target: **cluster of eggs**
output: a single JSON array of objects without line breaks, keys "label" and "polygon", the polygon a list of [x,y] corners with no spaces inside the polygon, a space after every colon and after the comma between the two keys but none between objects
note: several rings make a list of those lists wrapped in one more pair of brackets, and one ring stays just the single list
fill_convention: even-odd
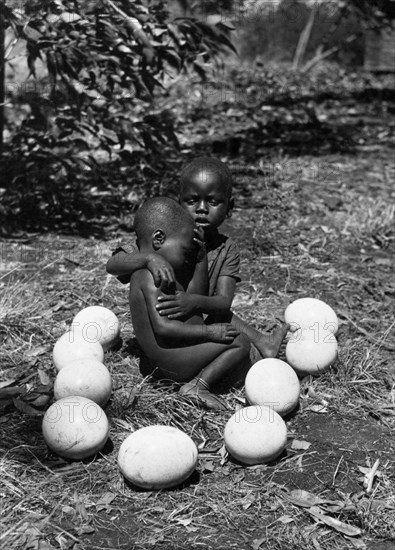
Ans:
[{"label": "cluster of eggs", "polygon": [[88,457],[102,449],[108,439],[109,423],[103,408],[111,398],[112,382],[110,372],[104,364],[104,352],[118,341],[120,332],[118,317],[110,310],[101,306],[90,306],[80,311],[73,319],[70,330],[60,337],[53,348],[53,361],[57,374],[54,384],[54,393],[55,401],[45,413],[42,425],[43,436],[49,448],[61,456],[71,459],[80,459]]},{"label": "cluster of eggs", "polygon": [[285,312],[285,321],[289,324],[292,335],[286,346],[286,362],[279,359],[263,359],[254,364],[248,371],[245,381],[245,394],[249,406],[235,413],[229,420],[225,428],[224,436],[226,448],[233,457],[246,464],[255,464],[271,462],[283,452],[287,441],[287,429],[283,418],[296,408],[299,401],[300,387],[299,376],[311,375],[316,376],[327,370],[337,357],[337,341],[335,335],[338,329],[338,318],[333,309],[323,301],[313,298],[303,298],[295,301],[288,306]]},{"label": "cluster of eggs", "polygon": [[[262,359],[252,366],[246,375],[245,390],[248,405],[229,417],[224,430],[224,440],[227,451],[237,460],[248,465],[272,462],[283,452],[287,441],[287,429],[283,418],[298,406],[300,390],[299,376],[308,374],[317,375],[326,370],[337,357],[337,342],[335,336],[338,326],[337,314],[325,302],[311,298],[295,300],[285,311],[285,321],[290,324],[293,335],[286,345],[286,362],[279,359]],[[103,409],[111,396],[111,376],[104,364],[104,351],[112,347],[119,337],[119,319],[109,310],[100,306],[87,307],[77,314],[72,323],[72,330],[63,335],[54,346],[53,361],[58,372],[54,387],[56,402],[47,410],[43,422],[43,434],[48,446],[59,455],[72,459],[83,459],[101,450],[107,441],[109,428],[107,417]],[[118,453],[118,465],[125,478],[134,485],[146,489],[166,489],[180,484],[191,475],[197,465],[198,451],[192,439],[180,429],[162,425],[154,425],[138,429],[123,440]]]}]

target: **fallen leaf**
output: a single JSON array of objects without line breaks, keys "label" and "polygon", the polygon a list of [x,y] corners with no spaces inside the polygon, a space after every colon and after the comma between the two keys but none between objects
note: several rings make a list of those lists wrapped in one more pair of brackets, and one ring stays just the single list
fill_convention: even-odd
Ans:
[{"label": "fallen leaf", "polygon": [[[372,469],[371,467],[366,467],[358,466],[359,471],[365,475],[370,473]],[[378,470],[374,473],[379,477],[383,476],[382,475],[380,470]]]},{"label": "fallen leaf", "polygon": [[205,459],[201,459],[200,462],[202,469],[203,472],[213,472],[215,469],[214,462],[211,460]]},{"label": "fallen leaf", "polygon": [[191,518],[184,518],[186,519],[179,518],[181,519],[176,519],[176,521],[177,523],[186,527],[192,523],[193,519]]},{"label": "fallen leaf", "polygon": [[50,348],[50,346],[46,345],[41,345],[43,346],[38,346],[34,348],[27,350],[24,354],[26,358],[31,358],[39,356],[45,354]]},{"label": "fallen leaf", "polygon": [[325,502],[325,500],[307,491],[298,489],[290,491],[287,495],[287,499],[291,501],[294,504],[298,506],[309,508]]},{"label": "fallen leaf", "polygon": [[51,380],[49,376],[42,368],[38,369],[38,373],[41,385],[47,386],[51,384]]},{"label": "fallen leaf", "polygon": [[341,501],[328,501],[321,504],[320,507],[326,512],[336,513],[345,508],[345,503]]},{"label": "fallen leaf", "polygon": [[257,465],[246,466],[246,469],[253,471],[255,470],[258,473],[260,473],[269,467],[265,464],[255,464]]},{"label": "fallen leaf", "polygon": [[328,410],[326,405],[322,404],[314,404],[309,406],[304,409],[305,411],[309,411],[321,414],[323,414],[327,413]]},{"label": "fallen leaf", "polygon": [[242,506],[243,510],[246,510],[250,508],[252,504],[256,501],[256,499],[255,495],[251,493],[252,494],[245,495],[247,496],[242,499]]},{"label": "fallen leaf", "polygon": [[379,258],[373,258],[373,260],[376,265],[390,267],[392,266],[393,262],[390,258],[383,258],[377,257]]},{"label": "fallen leaf", "polygon": [[84,503],[82,502],[77,502],[76,505],[76,510],[81,516],[85,521],[87,521],[89,520],[89,516]]},{"label": "fallen leaf", "polygon": [[62,512],[66,514],[73,514],[75,513],[75,509],[72,507],[68,505],[66,505],[62,507]]},{"label": "fallen leaf", "polygon": [[333,528],[337,531],[342,533],[351,537],[360,536],[362,533],[361,529],[345,523],[341,521],[324,514],[322,512],[318,507],[313,506],[307,510],[311,515],[320,521]]},{"label": "fallen leaf", "polygon": [[284,524],[287,524],[295,520],[293,519],[295,518],[291,518],[293,517],[287,515],[284,515],[279,518],[276,520]]},{"label": "fallen leaf", "polygon": [[307,450],[311,445],[311,443],[306,441],[302,440],[293,439],[291,444],[290,448],[294,450]]},{"label": "fallen leaf", "polygon": [[95,528],[91,525],[87,524],[80,527],[77,531],[78,535],[89,534],[91,534],[95,532]]},{"label": "fallen leaf", "polygon": [[109,511],[111,502],[116,498],[115,494],[111,492],[105,492],[96,503],[96,509],[99,513],[99,511],[105,510]]},{"label": "fallen leaf", "polygon": [[31,524],[30,522],[23,523],[18,529],[18,533],[19,532],[23,533],[23,537],[25,538],[25,542],[24,547],[27,550],[38,550],[38,545],[41,533],[39,529]]},{"label": "fallen leaf", "polygon": [[17,387],[8,387],[0,389],[0,400],[7,399],[20,394],[24,391],[25,391],[25,388],[19,386]]},{"label": "fallen leaf", "polygon": [[264,537],[262,538],[253,540],[251,545],[253,550],[259,550],[262,544],[267,540],[266,537]]},{"label": "fallen leaf", "polygon": [[40,411],[29,405],[23,401],[18,399],[13,399],[13,402],[16,409],[24,413],[31,415],[41,415],[44,414]]},{"label": "fallen leaf", "polygon": [[356,548],[362,550],[366,550],[367,547],[365,542],[361,539],[355,539],[346,536],[345,538]]},{"label": "fallen leaf", "polygon": [[49,402],[51,398],[50,396],[45,394],[41,394],[33,400],[30,401],[30,404],[39,409],[42,408],[46,407]]},{"label": "fallen leaf", "polygon": [[68,309],[67,305],[64,301],[60,301],[52,308],[53,312],[56,312],[62,309]]},{"label": "fallen leaf", "polygon": [[5,380],[1,382],[0,383],[0,389],[4,388],[13,384],[16,382],[16,379],[7,379],[9,380]]}]

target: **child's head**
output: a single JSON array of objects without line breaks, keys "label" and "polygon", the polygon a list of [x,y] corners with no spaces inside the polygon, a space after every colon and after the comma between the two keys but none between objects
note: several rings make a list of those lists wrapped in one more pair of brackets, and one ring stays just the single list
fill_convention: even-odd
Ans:
[{"label": "child's head", "polygon": [[139,243],[140,249],[153,250],[166,258],[173,267],[176,270],[195,260],[197,251],[196,243],[194,241],[194,225],[193,221],[186,211],[174,200],[166,197],[157,197],[148,200],[140,207],[135,216],[134,225],[135,230]]},{"label": "child's head", "polygon": [[180,205],[189,212],[196,224],[205,230],[206,235],[216,230],[230,213],[233,207],[232,190],[232,176],[230,171],[224,163],[214,158],[206,157],[201,157],[194,160],[183,169],[181,174],[179,196]]}]

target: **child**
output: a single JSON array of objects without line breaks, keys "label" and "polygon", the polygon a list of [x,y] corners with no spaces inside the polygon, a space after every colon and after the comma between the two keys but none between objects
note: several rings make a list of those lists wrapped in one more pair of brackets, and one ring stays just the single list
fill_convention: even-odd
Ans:
[{"label": "child", "polygon": [[[178,382],[186,382],[180,389],[181,393],[196,398],[210,408],[225,409],[226,405],[209,391],[213,384],[230,374],[243,373],[249,366],[249,343],[247,338],[239,333],[232,324],[209,324],[203,320],[202,315],[196,312],[191,312],[177,316],[179,320],[174,320],[159,313],[157,306],[158,299],[166,297],[164,285],[156,286],[148,269],[141,269],[134,272],[130,281],[130,307],[133,325],[137,339],[149,362],[154,375]],[[184,293],[193,284],[197,292],[204,292],[204,277],[196,276],[195,264],[197,260],[199,246],[195,238],[195,226],[193,220],[183,208],[172,199],[161,197],[147,200],[138,211],[135,218],[135,227],[140,253],[147,255],[155,253],[170,265],[174,274],[175,292]]]},{"label": "child", "polygon": [[[218,229],[226,218],[231,216],[234,203],[232,196],[232,176],[226,165],[217,159],[206,157],[196,159],[184,168],[181,175],[179,198],[180,205],[190,214],[197,227],[203,228],[208,260],[209,295],[178,291],[174,294],[158,298],[157,308],[160,314],[176,320],[184,314],[203,313],[210,316],[210,322],[230,322],[252,342],[258,352],[253,355],[254,360],[266,357],[275,357],[286,334],[288,326],[279,327],[270,334],[264,334],[250,326],[229,310],[234,296],[236,283],[240,280],[238,275],[240,259],[237,245],[232,239],[219,233]],[[170,265],[163,258],[151,253],[146,254],[135,250],[127,254],[123,248],[118,248],[107,264],[107,272],[117,276],[123,282],[128,282],[133,271],[146,267],[152,274],[156,285],[163,283],[174,284],[174,275]]]}]

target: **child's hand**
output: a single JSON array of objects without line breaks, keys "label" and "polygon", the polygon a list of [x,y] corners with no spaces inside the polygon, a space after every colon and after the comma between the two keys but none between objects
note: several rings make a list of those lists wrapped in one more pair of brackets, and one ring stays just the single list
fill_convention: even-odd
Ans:
[{"label": "child's hand", "polygon": [[151,273],[153,277],[156,288],[162,285],[165,287],[170,287],[171,285],[175,285],[175,277],[173,268],[167,260],[158,254],[153,253],[148,255],[147,259],[147,263],[146,267]]},{"label": "child's hand", "polygon": [[205,242],[204,237],[204,231],[202,227],[195,227],[194,230],[195,237],[193,239],[199,249],[196,260],[197,262],[201,262],[204,258],[206,254]]},{"label": "child's hand", "polygon": [[232,324],[223,323],[217,324],[207,325],[207,340],[211,342],[222,343],[227,344],[231,344],[233,341],[240,333]]},{"label": "child's hand", "polygon": [[170,319],[177,319],[181,317],[187,316],[195,312],[196,304],[196,299],[195,295],[186,293],[182,291],[176,291],[174,295],[160,296],[158,298],[158,302],[156,308],[161,316],[166,316]]}]

